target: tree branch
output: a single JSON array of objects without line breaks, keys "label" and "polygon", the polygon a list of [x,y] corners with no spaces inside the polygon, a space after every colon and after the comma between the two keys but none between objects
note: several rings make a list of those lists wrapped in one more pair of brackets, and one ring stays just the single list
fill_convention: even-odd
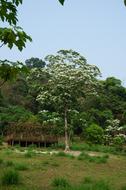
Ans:
[{"label": "tree branch", "polygon": [[1,82],[0,85],[0,90],[4,84],[6,81],[7,80],[5,80]]},{"label": "tree branch", "polygon": [[0,45],[0,49],[4,44],[4,43]]}]

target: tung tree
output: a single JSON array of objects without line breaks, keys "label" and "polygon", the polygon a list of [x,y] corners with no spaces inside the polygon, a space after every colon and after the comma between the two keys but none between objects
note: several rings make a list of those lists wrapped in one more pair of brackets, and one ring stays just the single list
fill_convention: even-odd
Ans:
[{"label": "tung tree", "polygon": [[41,89],[40,93],[37,98],[37,100],[42,104],[40,105],[48,104],[48,102],[51,106],[53,104],[58,113],[64,118],[64,123],[65,143],[65,151],[69,151],[69,140],[68,136],[69,132],[68,125],[68,114],[69,110],[72,110],[80,98],[83,98],[90,94],[95,93],[95,88],[97,84],[97,80],[96,77],[101,74],[99,70],[96,66],[87,64],[87,62],[85,58],[78,53],[72,50],[61,50],[57,52],[57,55],[48,55],[46,58],[47,63],[47,67],[43,69],[45,70],[45,72],[49,74],[49,79],[46,84],[47,85],[42,86]]}]

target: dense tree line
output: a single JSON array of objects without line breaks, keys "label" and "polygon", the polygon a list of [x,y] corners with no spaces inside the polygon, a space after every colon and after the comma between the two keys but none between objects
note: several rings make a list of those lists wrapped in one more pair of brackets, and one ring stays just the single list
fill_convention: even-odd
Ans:
[{"label": "dense tree line", "polygon": [[[95,143],[103,143],[103,139],[105,139],[104,143],[111,143],[110,137],[117,138],[120,134],[125,136],[126,112],[126,88],[122,84],[120,80],[114,77],[110,77],[105,80],[98,79],[100,72],[98,68],[88,64],[85,58],[78,53],[71,50],[61,50],[55,55],[49,55],[44,60],[37,58],[31,58],[25,61],[25,67],[27,68],[27,72],[19,72],[15,81],[8,81],[0,88],[0,133],[4,134],[5,129],[13,122],[17,124],[24,123],[38,123],[43,127],[45,125],[50,133],[52,129],[54,134],[64,135],[64,131],[67,136],[67,141],[75,135],[79,136],[83,139],[91,140]],[[68,142],[66,142],[66,146],[68,146]],[[93,132],[94,137],[91,136]],[[65,132],[64,129],[64,124],[65,126]]]}]

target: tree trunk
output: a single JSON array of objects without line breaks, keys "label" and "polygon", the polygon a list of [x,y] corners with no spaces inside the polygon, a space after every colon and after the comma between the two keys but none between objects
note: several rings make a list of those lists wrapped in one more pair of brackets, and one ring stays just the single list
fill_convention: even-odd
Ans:
[{"label": "tree trunk", "polygon": [[65,126],[64,124],[65,132],[65,152],[66,152],[70,150],[69,143],[68,130],[67,116],[67,109],[65,108],[64,116]]}]

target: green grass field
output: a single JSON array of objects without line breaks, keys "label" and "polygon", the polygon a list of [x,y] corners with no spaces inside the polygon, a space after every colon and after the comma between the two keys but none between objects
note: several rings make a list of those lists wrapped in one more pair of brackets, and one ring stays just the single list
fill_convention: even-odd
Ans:
[{"label": "green grass field", "polygon": [[[14,150],[2,148],[0,150],[0,190],[48,190],[63,189],[74,190],[72,189],[79,190],[109,190],[107,187],[101,188],[105,185],[98,185],[100,187],[95,187],[97,184],[94,185],[94,187],[87,183],[84,187],[83,185],[86,178],[89,184],[92,180],[96,183],[99,181],[109,184],[110,190],[126,190],[126,156],[113,155],[105,156],[107,158],[107,162],[96,161],[100,158],[89,159],[89,157],[84,154],[85,153],[81,154],[81,160],[76,157],[65,155],[61,153],[58,155],[52,154],[54,155],[46,154],[38,154],[32,153],[32,150],[30,150],[30,156],[26,154],[20,153],[16,153]],[[2,184],[2,179],[4,172],[9,170],[13,170],[19,173],[19,183],[15,185],[8,185]],[[64,180],[68,182],[69,186],[62,187],[62,184],[68,184]],[[61,182],[61,187],[60,185]]]}]

